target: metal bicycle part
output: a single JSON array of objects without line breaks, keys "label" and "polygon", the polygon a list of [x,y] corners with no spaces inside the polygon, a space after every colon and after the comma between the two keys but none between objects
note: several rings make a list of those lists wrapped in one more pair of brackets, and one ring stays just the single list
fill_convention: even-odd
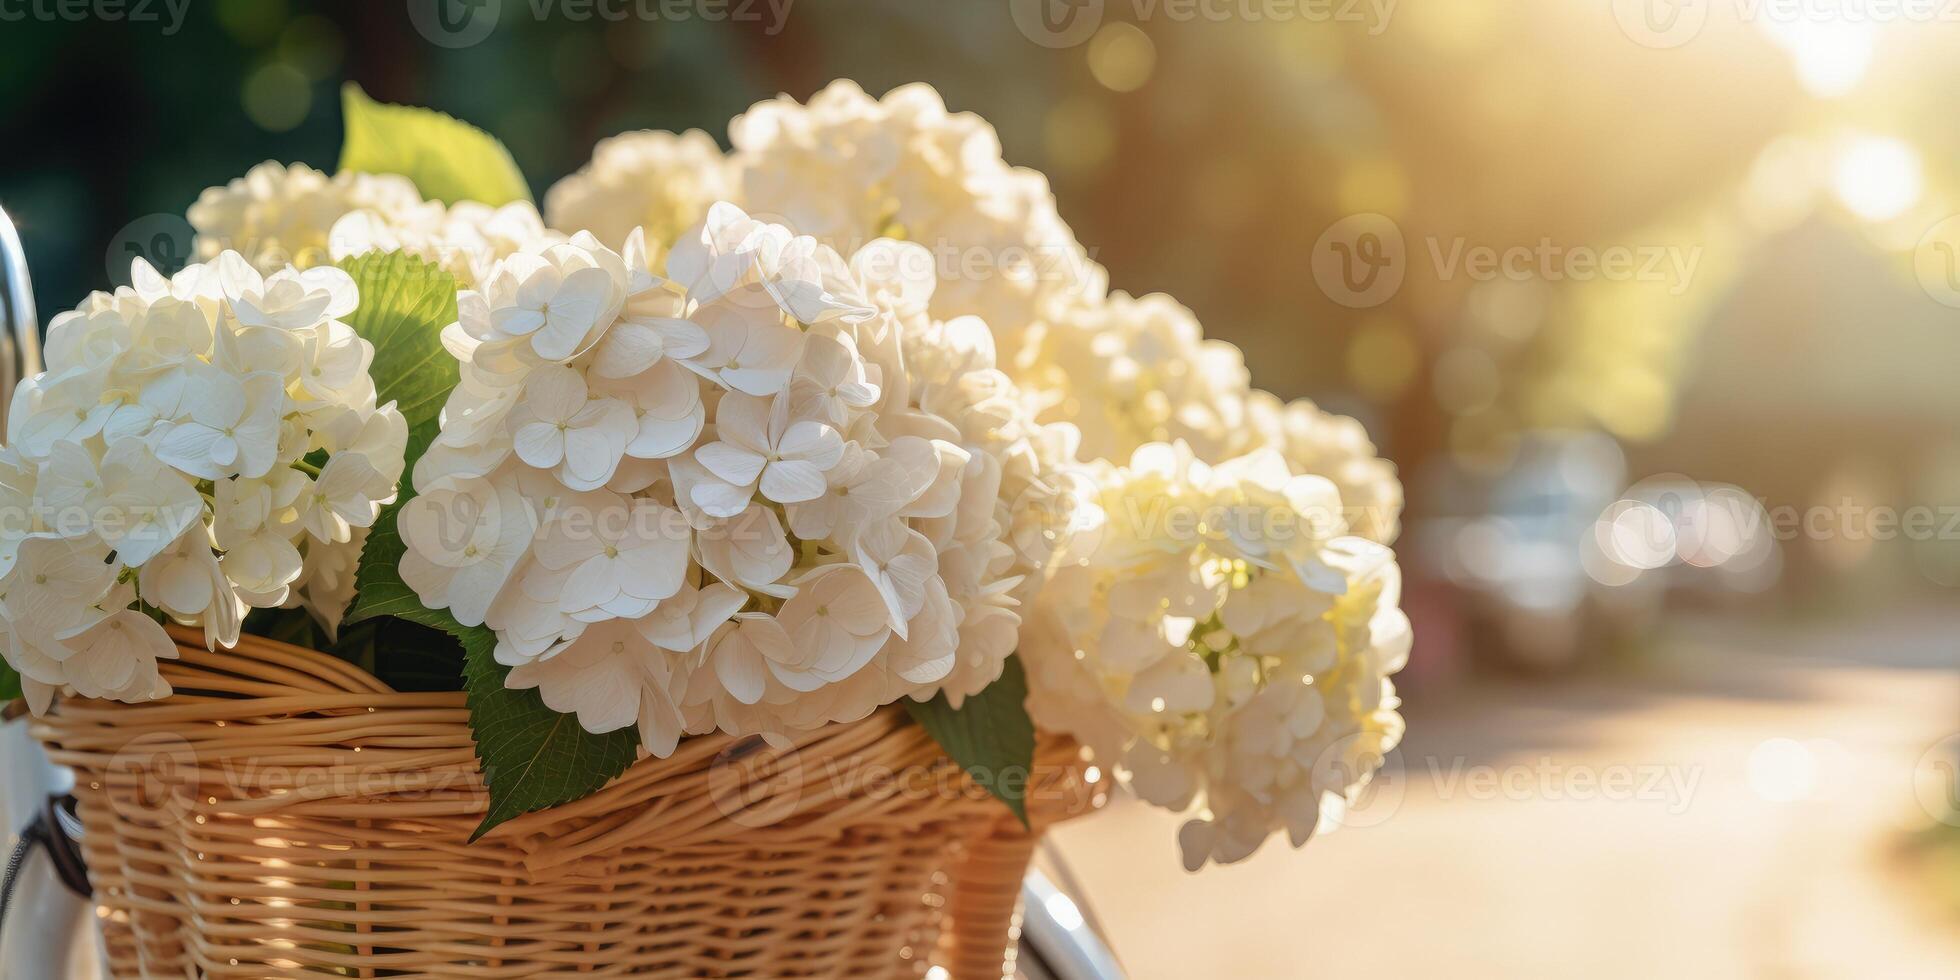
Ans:
[{"label": "metal bicycle part", "polygon": [[1103,938],[1101,928],[1080,884],[1052,839],[1042,841],[1036,862],[1025,877],[1022,890],[1022,917],[1016,973],[1023,980],[1127,980],[1118,959]]},{"label": "metal bicycle part", "polygon": [[21,381],[41,370],[39,325],[24,253],[14,226],[4,209],[0,209],[0,321],[4,322],[7,330],[0,337],[0,433],[4,430],[13,393]]},{"label": "metal bicycle part", "polygon": [[[91,922],[88,899],[65,882],[48,847],[21,850],[9,883],[14,911],[0,936],[0,977],[95,977],[101,953],[89,954],[83,932]],[[4,432],[7,412],[19,383],[41,370],[40,333],[25,256],[11,218],[0,208],[0,322],[6,329],[0,333],[0,432]],[[28,732],[26,718],[0,720],[0,811],[11,852],[52,795],[66,794],[72,776],[50,764]],[[72,818],[58,811],[47,829],[75,836],[80,828]]]}]

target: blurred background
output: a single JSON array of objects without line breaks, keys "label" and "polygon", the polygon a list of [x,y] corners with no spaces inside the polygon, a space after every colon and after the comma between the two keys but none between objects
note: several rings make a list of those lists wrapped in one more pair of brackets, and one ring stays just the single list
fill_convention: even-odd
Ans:
[{"label": "blurred background", "polygon": [[142,254],[167,265],[189,254],[183,212],[200,191],[269,158],[333,169],[340,137],[338,86],[354,79],[378,99],[434,106],[487,128],[508,144],[539,194],[619,130],[701,128],[724,139],[728,118],[779,91],[804,98],[837,76],[877,93],[919,79],[998,126],[1008,160],[1049,174],[1065,217],[1119,289],[1170,292],[1246,354],[1259,386],[1361,418],[1409,486],[1401,553],[1419,641],[1402,686],[1411,735],[1346,825],[1297,853],[1273,844],[1248,864],[1185,876],[1169,843],[1176,818],[1133,805],[1060,830],[1061,852],[1136,977],[1449,976],[1952,977],[1960,972],[1960,285],[1960,7],[1942,1],[1574,0],[474,0],[138,0],[66,4],[0,0],[0,202],[20,223],[45,320]]}]

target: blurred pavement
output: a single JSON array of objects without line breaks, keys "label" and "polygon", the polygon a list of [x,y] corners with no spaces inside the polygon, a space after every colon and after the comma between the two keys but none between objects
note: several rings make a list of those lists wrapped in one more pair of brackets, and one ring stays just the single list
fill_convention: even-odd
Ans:
[{"label": "blurred pavement", "polygon": [[1914,797],[1912,771],[1937,759],[1927,751],[1960,727],[1960,618],[1930,613],[1848,626],[1677,618],[1641,666],[1571,678],[1487,680],[1413,697],[1400,773],[1353,814],[1355,823],[1293,852],[1273,841],[1247,864],[1185,875],[1171,845],[1179,818],[1127,801],[1094,818],[1057,829],[1057,839],[1119,953],[1137,980],[1383,977],[1514,978],[1960,978],[1960,922],[1941,919],[1921,897],[1898,846],[1902,835],[1933,820]]}]

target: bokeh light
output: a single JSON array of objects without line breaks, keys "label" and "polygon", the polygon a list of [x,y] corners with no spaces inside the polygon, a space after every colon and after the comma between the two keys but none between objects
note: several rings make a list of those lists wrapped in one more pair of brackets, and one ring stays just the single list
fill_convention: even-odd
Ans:
[{"label": "bokeh light", "polygon": [[1922,166],[1917,152],[1903,140],[1884,136],[1860,135],[1850,138],[1838,149],[1834,163],[1832,185],[1840,202],[1854,214],[1871,221],[1881,221],[1899,216],[1918,201],[1923,191]]}]

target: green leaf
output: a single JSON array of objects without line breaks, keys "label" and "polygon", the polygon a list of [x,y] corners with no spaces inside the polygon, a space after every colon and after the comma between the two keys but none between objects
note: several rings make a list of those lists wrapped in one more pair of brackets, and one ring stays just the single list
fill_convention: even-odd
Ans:
[{"label": "green leaf", "polygon": [[[384,511],[369,537],[357,576],[358,594],[342,628],[384,615],[439,629],[460,640],[463,650],[463,682],[477,754],[490,795],[490,809],[471,840],[518,815],[580,799],[600,789],[636,761],[638,734],[632,726],[598,736],[585,731],[574,716],[549,709],[536,690],[512,690],[505,686],[508,669],[494,660],[495,633],[485,626],[461,626],[446,609],[428,609],[400,577],[397,564],[405,549],[397,529],[398,503]],[[377,659],[393,658],[394,640],[377,641]]]},{"label": "green leaf", "polygon": [[[379,403],[394,402],[412,430],[410,466],[427,443],[412,438],[418,429],[439,426],[439,412],[459,377],[459,363],[442,345],[441,330],[458,318],[455,278],[436,265],[402,252],[372,252],[343,260],[338,266],[352,277],[359,291],[359,306],[345,321],[376,349],[371,368]],[[433,439],[434,427],[424,433]]]},{"label": "green leaf", "polygon": [[1025,793],[1032,776],[1035,742],[1034,725],[1026,709],[1027,681],[1017,655],[1006,660],[1001,677],[978,694],[965,699],[959,709],[952,708],[942,692],[928,702],[906,701],[910,714],[976,782],[1002,801],[1023,824],[1027,824]]},{"label": "green leaf", "polygon": [[[400,510],[415,494],[405,481],[396,502],[383,509],[371,529],[356,572],[356,595],[343,619],[342,629],[380,616],[391,616],[439,629],[454,635],[462,628],[445,609],[429,609],[403,580],[398,565],[407,548],[399,532],[398,521]],[[410,442],[416,441],[416,434],[411,431]]]},{"label": "green leaf", "polygon": [[494,633],[480,626],[461,636],[465,650],[464,678],[477,752],[491,796],[490,810],[471,838],[475,840],[505,821],[522,814],[581,799],[597,791],[628,768],[636,760],[639,740],[634,726],[597,736],[584,730],[575,716],[556,712],[545,705],[536,690],[512,690],[504,685],[509,669],[494,660]]},{"label": "green leaf", "polygon": [[23,694],[20,675],[7,663],[0,661],[0,702],[8,702],[21,698]]},{"label": "green leaf", "polygon": [[[394,401],[410,427],[404,461],[408,472],[440,431],[440,410],[459,377],[459,365],[442,345],[439,332],[457,316],[454,278],[434,265],[407,254],[374,252],[344,260],[339,266],[356,281],[361,303],[346,321],[376,348],[372,369],[379,401]],[[398,564],[406,549],[396,525],[400,509],[415,495],[405,477],[395,502],[383,510],[369,534],[356,574],[357,594],[343,622],[348,627],[379,616],[392,616],[453,633],[454,619],[444,610],[428,610],[400,577]]]},{"label": "green leaf", "polygon": [[368,97],[356,84],[348,83],[342,90],[345,133],[339,165],[341,171],[398,174],[409,178],[424,197],[450,204],[469,199],[493,206],[531,199],[525,179],[505,146],[480,129],[435,110],[379,103]]},{"label": "green leaf", "polygon": [[[423,689],[438,683],[445,667],[453,672],[457,654],[449,640],[417,631],[416,626],[435,629],[461,643],[461,673],[479,760],[490,795],[489,811],[472,840],[517,815],[580,799],[600,789],[636,761],[638,738],[633,726],[599,736],[586,732],[575,717],[549,709],[535,690],[509,690],[505,685],[508,669],[494,661],[495,633],[484,626],[464,627],[445,609],[429,609],[403,580],[398,566],[406,550],[399,528],[399,513],[415,492],[404,483],[395,502],[383,510],[368,535],[356,575],[357,594],[342,623],[342,655],[371,663],[370,672]],[[407,254],[376,252],[341,262],[360,290],[360,306],[346,321],[377,348],[372,369],[380,401],[394,400],[410,426],[406,463],[411,467],[438,434],[440,410],[458,379],[458,365],[441,344],[440,329],[456,319],[455,282],[437,267]]]}]

